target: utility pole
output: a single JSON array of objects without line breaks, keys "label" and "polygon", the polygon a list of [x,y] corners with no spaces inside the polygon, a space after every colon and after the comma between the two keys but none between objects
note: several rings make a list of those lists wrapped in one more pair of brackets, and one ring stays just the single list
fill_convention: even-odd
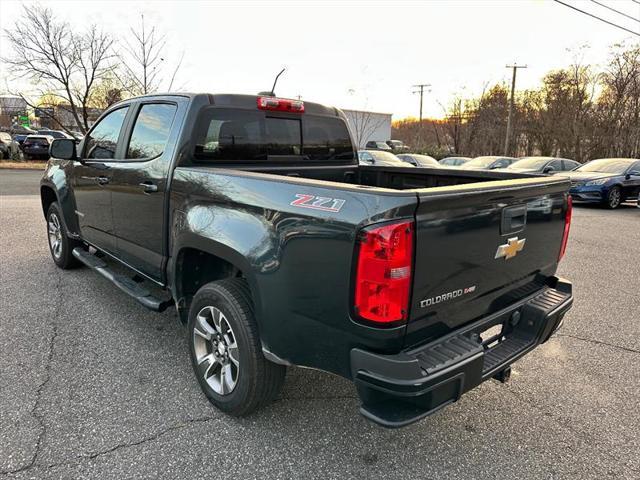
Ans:
[{"label": "utility pole", "polygon": [[514,63],[513,65],[506,65],[505,69],[506,68],[512,68],[513,70],[512,78],[511,95],[508,113],[507,126],[504,147],[504,155],[507,156],[509,155],[509,146],[511,134],[512,120],[514,105],[514,98],[516,78],[516,73],[518,68],[527,68],[527,65],[518,65]]},{"label": "utility pole", "polygon": [[423,127],[422,123],[423,115],[423,103],[424,89],[430,87],[430,84],[419,84],[411,86],[418,89],[413,91],[412,94],[418,94],[419,92],[420,97],[419,120],[419,124],[418,133],[420,140],[420,144],[422,141],[422,137]]},{"label": "utility pole", "polygon": [[414,95],[419,93],[420,97],[420,103],[419,114],[420,126],[422,125],[423,109],[423,96],[425,87],[429,87],[432,85],[428,84],[417,84],[419,85],[414,85],[411,87],[419,89],[412,92]]}]

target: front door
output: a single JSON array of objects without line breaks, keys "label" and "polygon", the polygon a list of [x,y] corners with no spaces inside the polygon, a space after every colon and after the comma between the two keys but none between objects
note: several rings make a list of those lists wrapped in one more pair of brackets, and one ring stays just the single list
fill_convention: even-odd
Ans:
[{"label": "front door", "polygon": [[116,234],[118,257],[135,269],[158,282],[162,282],[162,269],[165,256],[165,202],[170,168],[180,123],[177,112],[180,104],[175,99],[165,102],[145,102],[136,105],[131,126],[127,130],[124,143],[124,158],[114,165],[111,183],[113,220]]},{"label": "front door", "polygon": [[123,131],[123,127],[128,110],[126,106],[109,113],[99,121],[85,138],[79,160],[74,162],[74,193],[78,222],[83,239],[100,249],[110,252],[115,252],[115,233],[112,215],[110,182],[112,178],[112,165],[118,154],[118,143]]}]

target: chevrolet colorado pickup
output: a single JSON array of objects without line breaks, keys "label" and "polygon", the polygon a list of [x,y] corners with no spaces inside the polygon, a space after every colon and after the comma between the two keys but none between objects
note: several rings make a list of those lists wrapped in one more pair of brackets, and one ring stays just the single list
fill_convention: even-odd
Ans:
[{"label": "chevrolet colorado pickup", "polygon": [[573,300],[571,283],[554,275],[565,251],[571,218],[569,179],[487,171],[361,166],[342,111],[323,105],[268,96],[191,94],[143,96],[121,102],[106,111],[78,146],[73,140],[57,139],[51,145],[51,157],[41,182],[41,196],[52,260],[62,269],[84,263],[149,309],[161,311],[172,305],[186,328],[190,355],[197,381],[212,404],[231,415],[245,415],[274,399],[283,384],[286,366],[295,365],[325,370],[354,381],[361,400],[361,414],[382,425],[394,428],[412,423],[459,399],[461,395],[488,379],[507,380],[512,363],[545,341],[559,328]]}]

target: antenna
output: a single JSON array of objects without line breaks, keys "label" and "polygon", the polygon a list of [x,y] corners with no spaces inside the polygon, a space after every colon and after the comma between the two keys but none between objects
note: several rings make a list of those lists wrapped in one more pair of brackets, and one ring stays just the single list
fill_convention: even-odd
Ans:
[{"label": "antenna", "polygon": [[275,96],[275,87],[279,78],[284,71],[285,73],[286,68],[285,66],[278,74],[277,74],[274,81],[273,86],[270,92],[260,92],[259,95],[264,95]]},{"label": "antenna", "polygon": [[287,68],[283,68],[278,74],[275,78],[273,86],[271,90],[272,93],[275,97],[275,87],[278,80],[280,76],[286,69]]}]

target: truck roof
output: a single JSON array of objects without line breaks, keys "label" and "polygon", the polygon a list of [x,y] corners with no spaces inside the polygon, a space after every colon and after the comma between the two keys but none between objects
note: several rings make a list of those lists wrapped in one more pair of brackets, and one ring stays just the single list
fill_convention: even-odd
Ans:
[{"label": "truck roof", "polygon": [[[201,98],[208,98],[208,103],[212,105],[246,109],[256,109],[257,99],[268,95],[230,94],[226,93],[206,93],[184,92],[175,92],[173,93],[154,93],[131,98],[118,103],[123,103],[142,98],[156,98],[179,97],[192,99]],[[340,116],[340,110],[334,107],[328,106],[319,103],[300,100],[305,103],[305,114],[321,115]],[[280,99],[285,97],[276,97]]]}]

